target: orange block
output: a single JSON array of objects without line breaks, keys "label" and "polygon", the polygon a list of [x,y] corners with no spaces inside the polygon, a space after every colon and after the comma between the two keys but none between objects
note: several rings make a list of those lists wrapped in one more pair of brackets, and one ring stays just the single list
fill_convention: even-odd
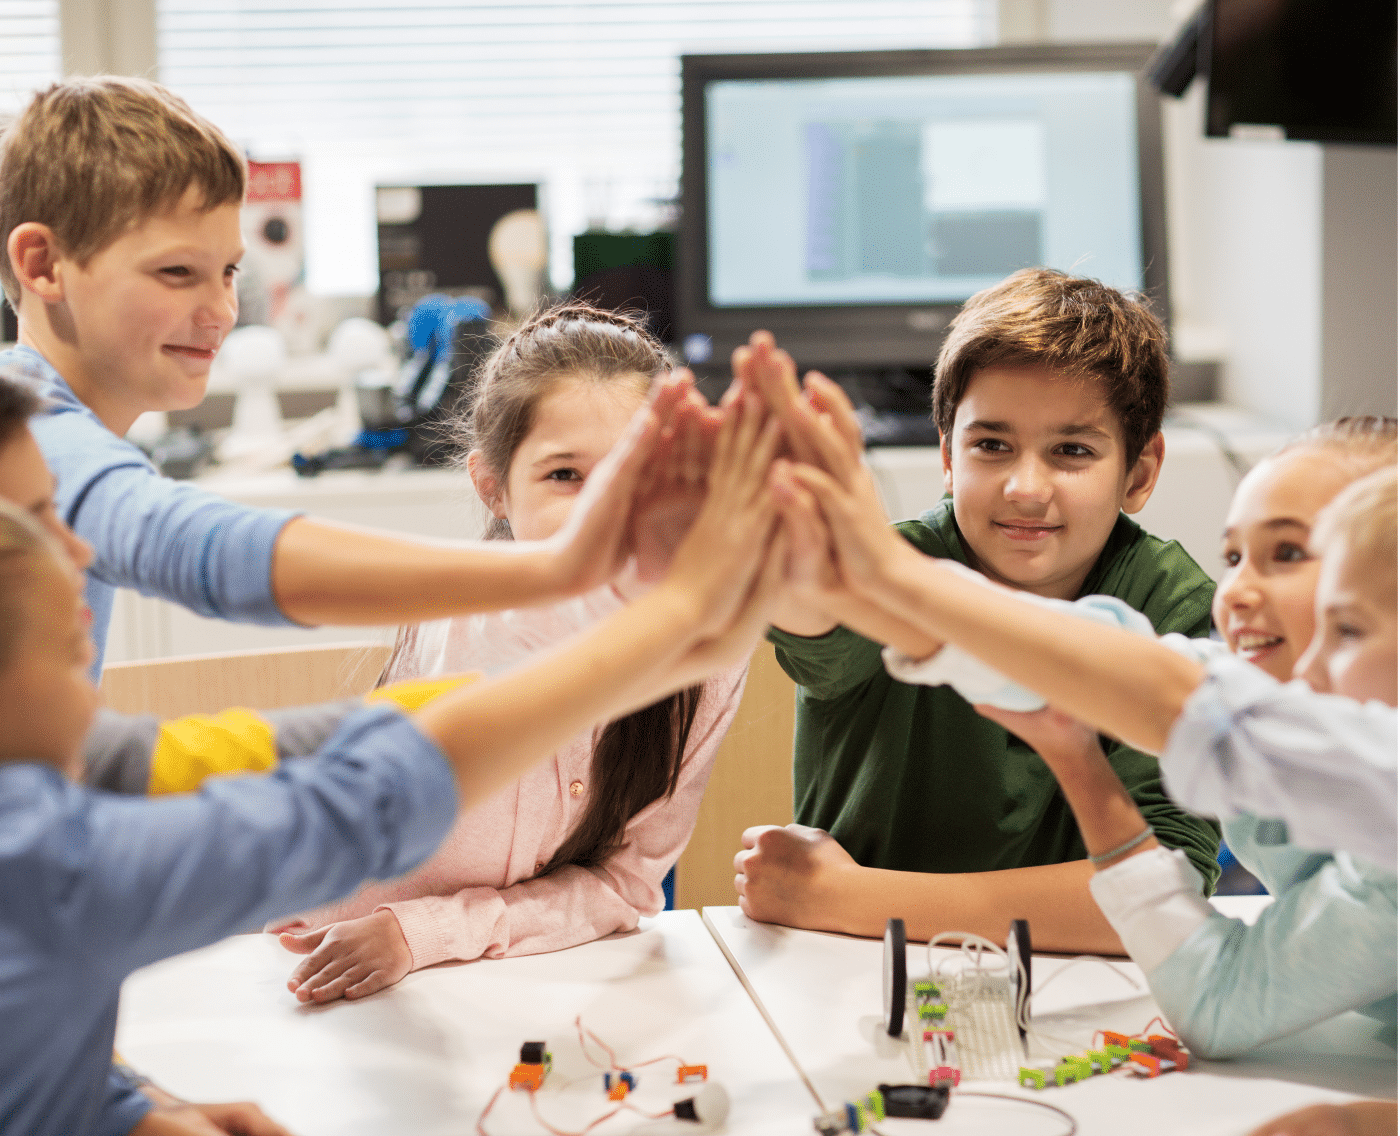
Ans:
[{"label": "orange block", "polygon": [[684,1083],[694,1081],[706,1081],[708,1074],[707,1065],[703,1064],[696,1065],[681,1065],[678,1070],[677,1077],[677,1083]]},{"label": "orange block", "polygon": [[512,1091],[535,1091],[541,1088],[545,1075],[545,1066],[541,1064],[522,1064],[515,1065],[509,1077],[509,1086]]},{"label": "orange block", "polygon": [[609,1090],[607,1095],[609,1100],[614,1101],[621,1101],[627,1096],[630,1087],[626,1081],[618,1080]]},{"label": "orange block", "polygon": [[1133,1053],[1130,1057],[1129,1061],[1142,1067],[1148,1077],[1157,1077],[1162,1071],[1161,1066],[1162,1062],[1160,1058],[1152,1054],[1138,1053]]}]

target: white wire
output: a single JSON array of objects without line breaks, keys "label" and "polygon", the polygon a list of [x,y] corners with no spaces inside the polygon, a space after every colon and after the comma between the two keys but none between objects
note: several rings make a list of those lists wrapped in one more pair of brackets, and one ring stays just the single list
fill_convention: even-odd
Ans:
[{"label": "white wire", "polygon": [[[977,970],[982,970],[982,955],[989,953],[1002,960],[1007,960],[1006,950],[996,944],[974,933],[957,931],[946,931],[933,936],[926,945],[927,963],[932,976],[941,975],[946,964],[955,960],[957,956],[941,959],[935,964],[932,952],[936,944],[946,939],[958,938],[961,957]],[[975,948],[975,953],[968,948]]]},{"label": "white wire", "polygon": [[1140,991],[1144,989],[1143,984],[1131,975],[1121,970],[1110,960],[1098,956],[1088,955],[1079,955],[1072,958],[1063,966],[1045,978],[1035,990],[1031,997],[1039,995],[1049,983],[1053,981],[1077,964],[1083,962],[1097,962],[1108,968],[1135,989]]}]

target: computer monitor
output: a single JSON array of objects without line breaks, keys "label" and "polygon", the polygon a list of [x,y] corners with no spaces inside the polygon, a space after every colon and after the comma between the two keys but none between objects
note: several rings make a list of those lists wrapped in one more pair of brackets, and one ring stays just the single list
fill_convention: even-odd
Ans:
[{"label": "computer monitor", "polygon": [[1087,45],[948,50],[682,57],[683,169],[677,293],[680,342],[687,361],[699,368],[726,366],[729,352],[759,326],[771,329],[803,366],[858,370],[932,365],[948,322],[967,298],[1022,266],[1048,265],[1147,293],[1167,317],[1166,248],[1158,97],[1140,76],[1152,45]]}]

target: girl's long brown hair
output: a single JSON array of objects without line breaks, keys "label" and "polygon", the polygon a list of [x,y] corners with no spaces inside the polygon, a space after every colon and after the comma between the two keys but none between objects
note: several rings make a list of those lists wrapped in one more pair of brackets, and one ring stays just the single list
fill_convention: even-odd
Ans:
[{"label": "girl's long brown hair", "polygon": [[[511,459],[533,426],[537,405],[563,382],[632,383],[643,392],[653,375],[670,367],[663,349],[639,318],[571,301],[537,314],[503,342],[481,363],[465,401],[469,408],[451,429],[461,459],[476,449],[497,486],[506,486]],[[595,740],[591,765],[592,789],[586,811],[539,875],[545,875],[567,864],[595,867],[623,845],[623,833],[629,820],[649,804],[676,791],[687,742],[704,688],[698,684],[606,725]],[[401,628],[386,675],[411,648],[414,627]],[[487,524],[484,539],[512,539],[508,521],[493,517]]]}]

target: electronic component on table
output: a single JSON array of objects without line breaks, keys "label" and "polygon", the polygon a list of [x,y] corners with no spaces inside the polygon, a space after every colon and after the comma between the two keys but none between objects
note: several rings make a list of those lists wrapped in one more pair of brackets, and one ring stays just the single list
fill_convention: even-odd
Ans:
[{"label": "electronic component on table", "polygon": [[519,1063],[515,1065],[509,1077],[509,1088],[514,1091],[537,1091],[543,1084],[546,1076],[552,1066],[552,1055],[547,1050],[545,1042],[524,1042],[521,1047]]},{"label": "electronic component on table", "polygon": [[939,1119],[948,1105],[949,1086],[899,1085],[881,1084],[873,1091],[813,1119],[813,1127],[820,1136],[840,1136],[845,1133],[861,1134],[871,1130],[873,1124],[890,1117],[928,1119]]},{"label": "electronic component on table", "polygon": [[[677,1061],[677,1084],[704,1082],[694,1096],[676,1101],[662,1111],[652,1112],[638,1106],[629,1097],[640,1081],[634,1072],[621,1066],[613,1049],[584,1027],[580,1018],[574,1019],[583,1056],[603,1073],[603,1086],[612,1109],[595,1118],[580,1131],[571,1133],[553,1125],[541,1115],[537,1097],[552,1067],[553,1057],[544,1041],[525,1042],[521,1046],[518,1063],[514,1066],[505,1085],[499,1087],[477,1119],[476,1136],[488,1136],[485,1123],[502,1092],[508,1089],[528,1093],[530,1110],[542,1128],[557,1136],[583,1136],[598,1124],[627,1109],[651,1121],[671,1117],[709,1128],[721,1125],[728,1116],[729,1097],[722,1085],[708,1081],[708,1065],[691,1063],[671,1054],[636,1062],[640,1066],[665,1061]],[[587,1051],[590,1043],[607,1054],[607,1065],[603,1064]]]},{"label": "electronic component on table", "polygon": [[904,920],[897,918],[887,919],[884,943],[882,982],[886,1030],[889,1036],[896,1038],[902,1036],[906,1003],[908,995],[906,941],[906,930]]},{"label": "electronic component on table", "polygon": [[1145,1040],[1112,1031],[1103,1031],[1104,1047],[1065,1057],[1051,1067],[1043,1068],[1024,1066],[1019,1070],[1018,1080],[1022,1087],[1041,1091],[1051,1083],[1061,1087],[1121,1068],[1139,1076],[1150,1078],[1170,1071],[1184,1071],[1188,1068],[1190,1056],[1176,1038],[1151,1033]]}]

